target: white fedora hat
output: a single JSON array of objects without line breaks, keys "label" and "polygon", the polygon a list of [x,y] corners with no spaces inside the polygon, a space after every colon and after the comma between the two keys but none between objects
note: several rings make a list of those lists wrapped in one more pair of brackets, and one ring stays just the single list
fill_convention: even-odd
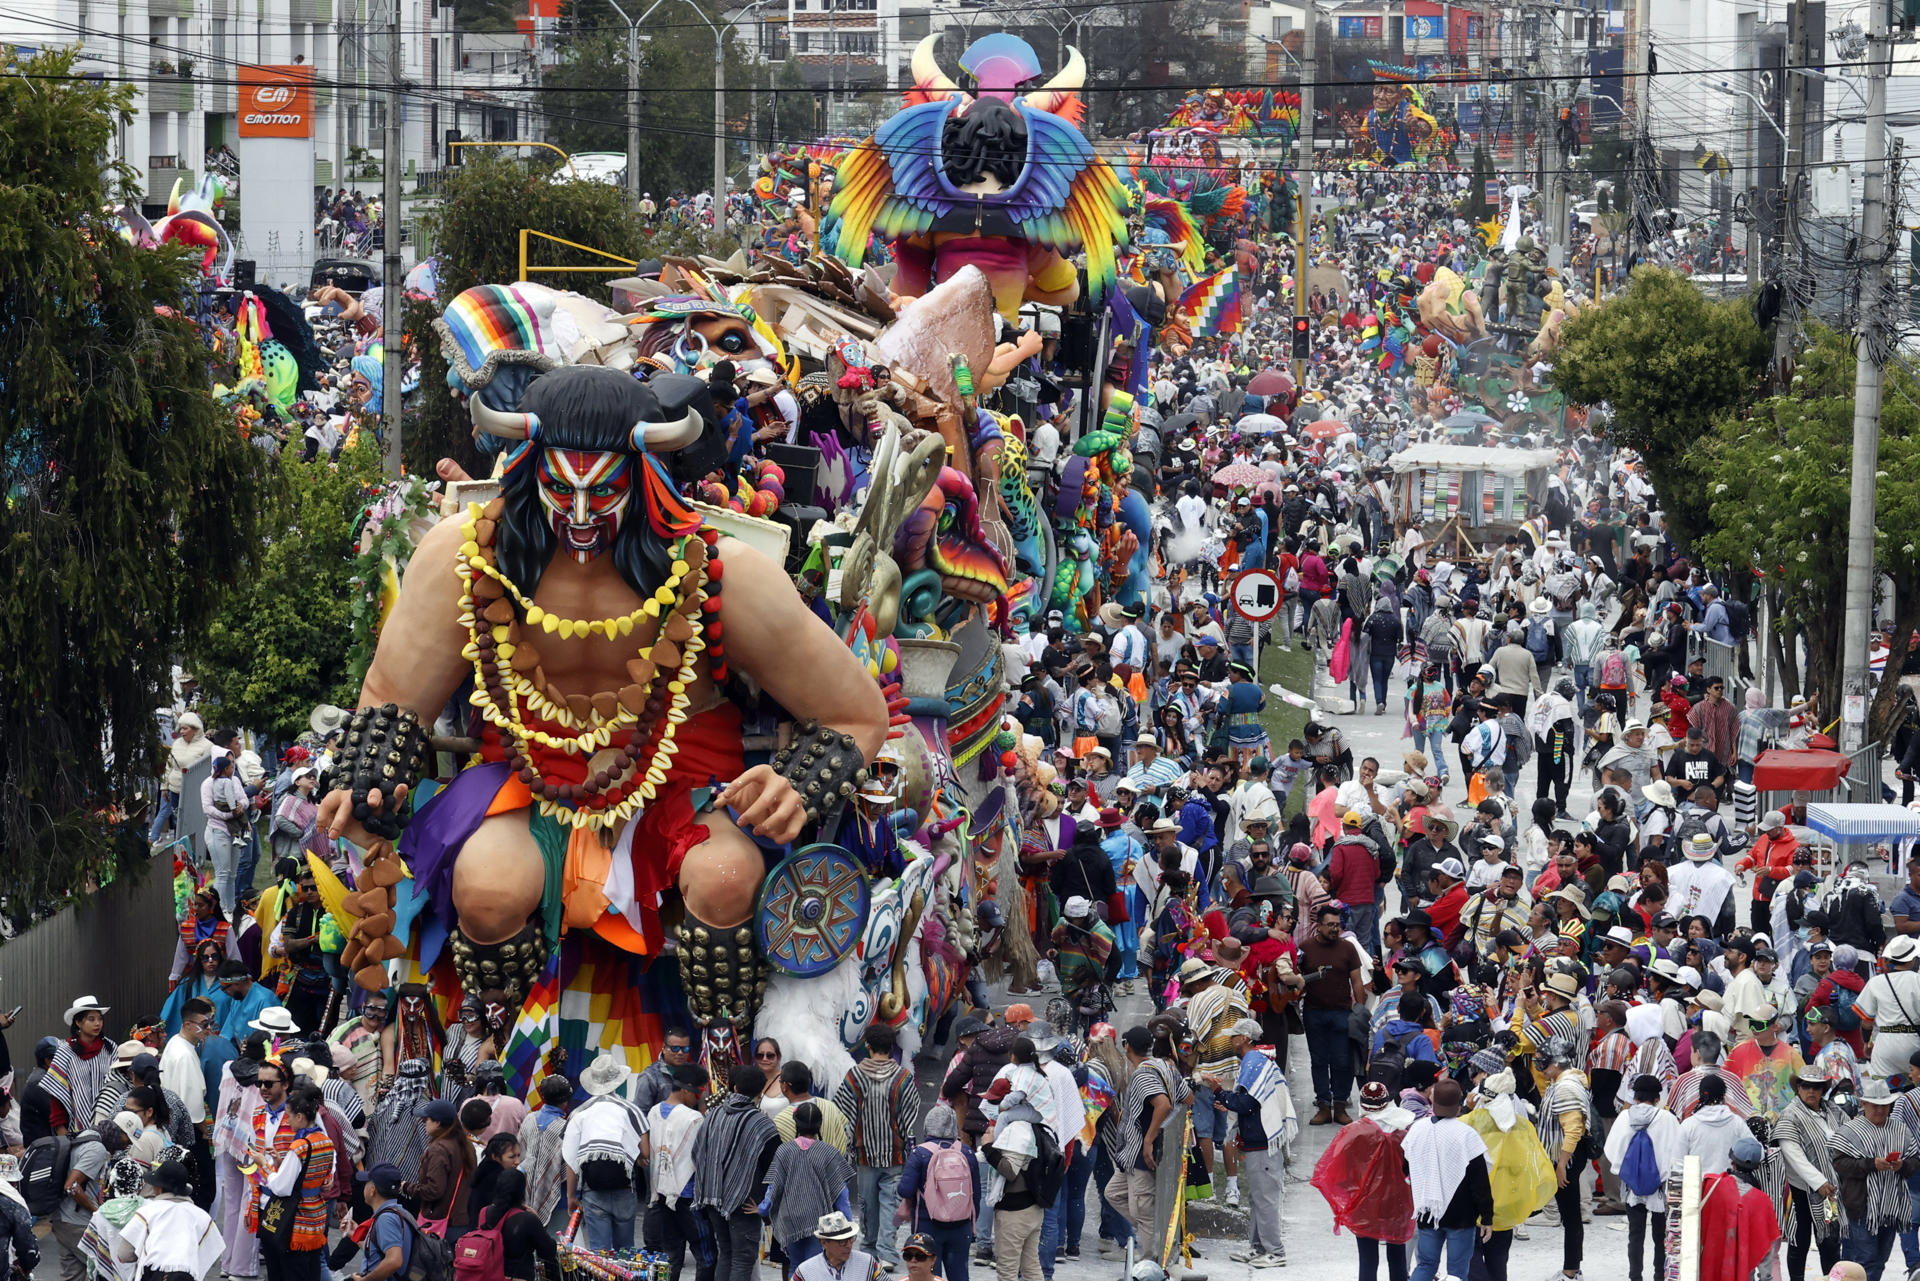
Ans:
[{"label": "white fedora hat", "polygon": [[98,1012],[104,1015],[110,1007],[100,1002],[93,995],[89,994],[76,999],[67,1009],[64,1020],[70,1027],[82,1012]]},{"label": "white fedora hat", "polygon": [[257,1018],[249,1022],[248,1027],[252,1030],[266,1033],[276,1036],[291,1036],[300,1034],[300,1029],[293,1019],[289,1010],[282,1006],[270,1006],[263,1009]]}]

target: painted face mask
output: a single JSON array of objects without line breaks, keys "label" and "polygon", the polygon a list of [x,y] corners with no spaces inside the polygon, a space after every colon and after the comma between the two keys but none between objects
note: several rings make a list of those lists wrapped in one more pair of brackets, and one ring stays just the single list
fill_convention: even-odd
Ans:
[{"label": "painted face mask", "polygon": [[537,471],[541,500],[561,545],[578,562],[585,564],[610,548],[623,523],[632,494],[630,459],[618,453],[548,449],[541,452]]}]

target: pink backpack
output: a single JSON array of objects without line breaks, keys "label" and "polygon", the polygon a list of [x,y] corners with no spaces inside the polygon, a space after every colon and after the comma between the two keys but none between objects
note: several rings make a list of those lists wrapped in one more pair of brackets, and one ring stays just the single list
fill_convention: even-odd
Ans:
[{"label": "pink backpack", "polygon": [[973,1178],[966,1158],[957,1141],[948,1140],[944,1145],[928,1142],[920,1145],[930,1153],[926,1174],[920,1197],[929,1217],[936,1222],[949,1223],[970,1221],[974,1214]]}]

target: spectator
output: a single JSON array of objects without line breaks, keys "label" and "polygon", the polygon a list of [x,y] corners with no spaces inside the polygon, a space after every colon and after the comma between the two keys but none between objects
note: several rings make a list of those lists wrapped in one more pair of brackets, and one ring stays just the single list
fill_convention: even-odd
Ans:
[{"label": "spectator", "polygon": [[645,1118],[636,1105],[619,1094],[633,1076],[612,1052],[604,1050],[580,1076],[580,1088],[591,1096],[568,1117],[562,1144],[569,1199],[579,1205],[588,1248],[600,1251],[632,1247],[638,1206],[633,1169],[640,1157]]},{"label": "spectator", "polygon": [[834,1105],[851,1121],[852,1135],[848,1155],[855,1165],[857,1181],[856,1201],[868,1250],[887,1263],[898,1264],[892,1224],[899,1199],[897,1187],[919,1108],[919,1092],[911,1071],[894,1060],[895,1034],[890,1026],[879,1023],[869,1028],[863,1040],[867,1055],[849,1071],[834,1094]]}]

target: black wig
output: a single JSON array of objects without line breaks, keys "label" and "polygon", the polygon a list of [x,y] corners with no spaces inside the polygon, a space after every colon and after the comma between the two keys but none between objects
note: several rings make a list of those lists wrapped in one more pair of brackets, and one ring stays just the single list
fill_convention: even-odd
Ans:
[{"label": "black wig", "polygon": [[[693,410],[704,424],[700,438],[686,449],[658,456],[678,485],[702,476],[724,457],[726,443],[714,416],[706,384],[694,377],[658,372],[645,383],[624,372],[600,366],[569,366],[540,375],[529,387],[518,408],[539,418],[539,437],[532,447],[631,454],[636,469],[644,464],[630,437],[636,424],[672,421]],[[539,496],[536,464],[530,457],[508,472],[502,484],[503,507],[497,542],[499,568],[531,599],[558,544]],[[654,532],[647,517],[645,477],[635,472],[631,506],[611,549],[614,566],[624,581],[644,598],[666,581],[672,564],[671,545]]]},{"label": "black wig", "polygon": [[1018,113],[1004,101],[984,96],[970,103],[963,114],[951,116],[944,122],[941,148],[946,178],[956,186],[967,187],[989,174],[1007,188],[1017,180],[1026,163],[1028,147],[1027,126]]}]

